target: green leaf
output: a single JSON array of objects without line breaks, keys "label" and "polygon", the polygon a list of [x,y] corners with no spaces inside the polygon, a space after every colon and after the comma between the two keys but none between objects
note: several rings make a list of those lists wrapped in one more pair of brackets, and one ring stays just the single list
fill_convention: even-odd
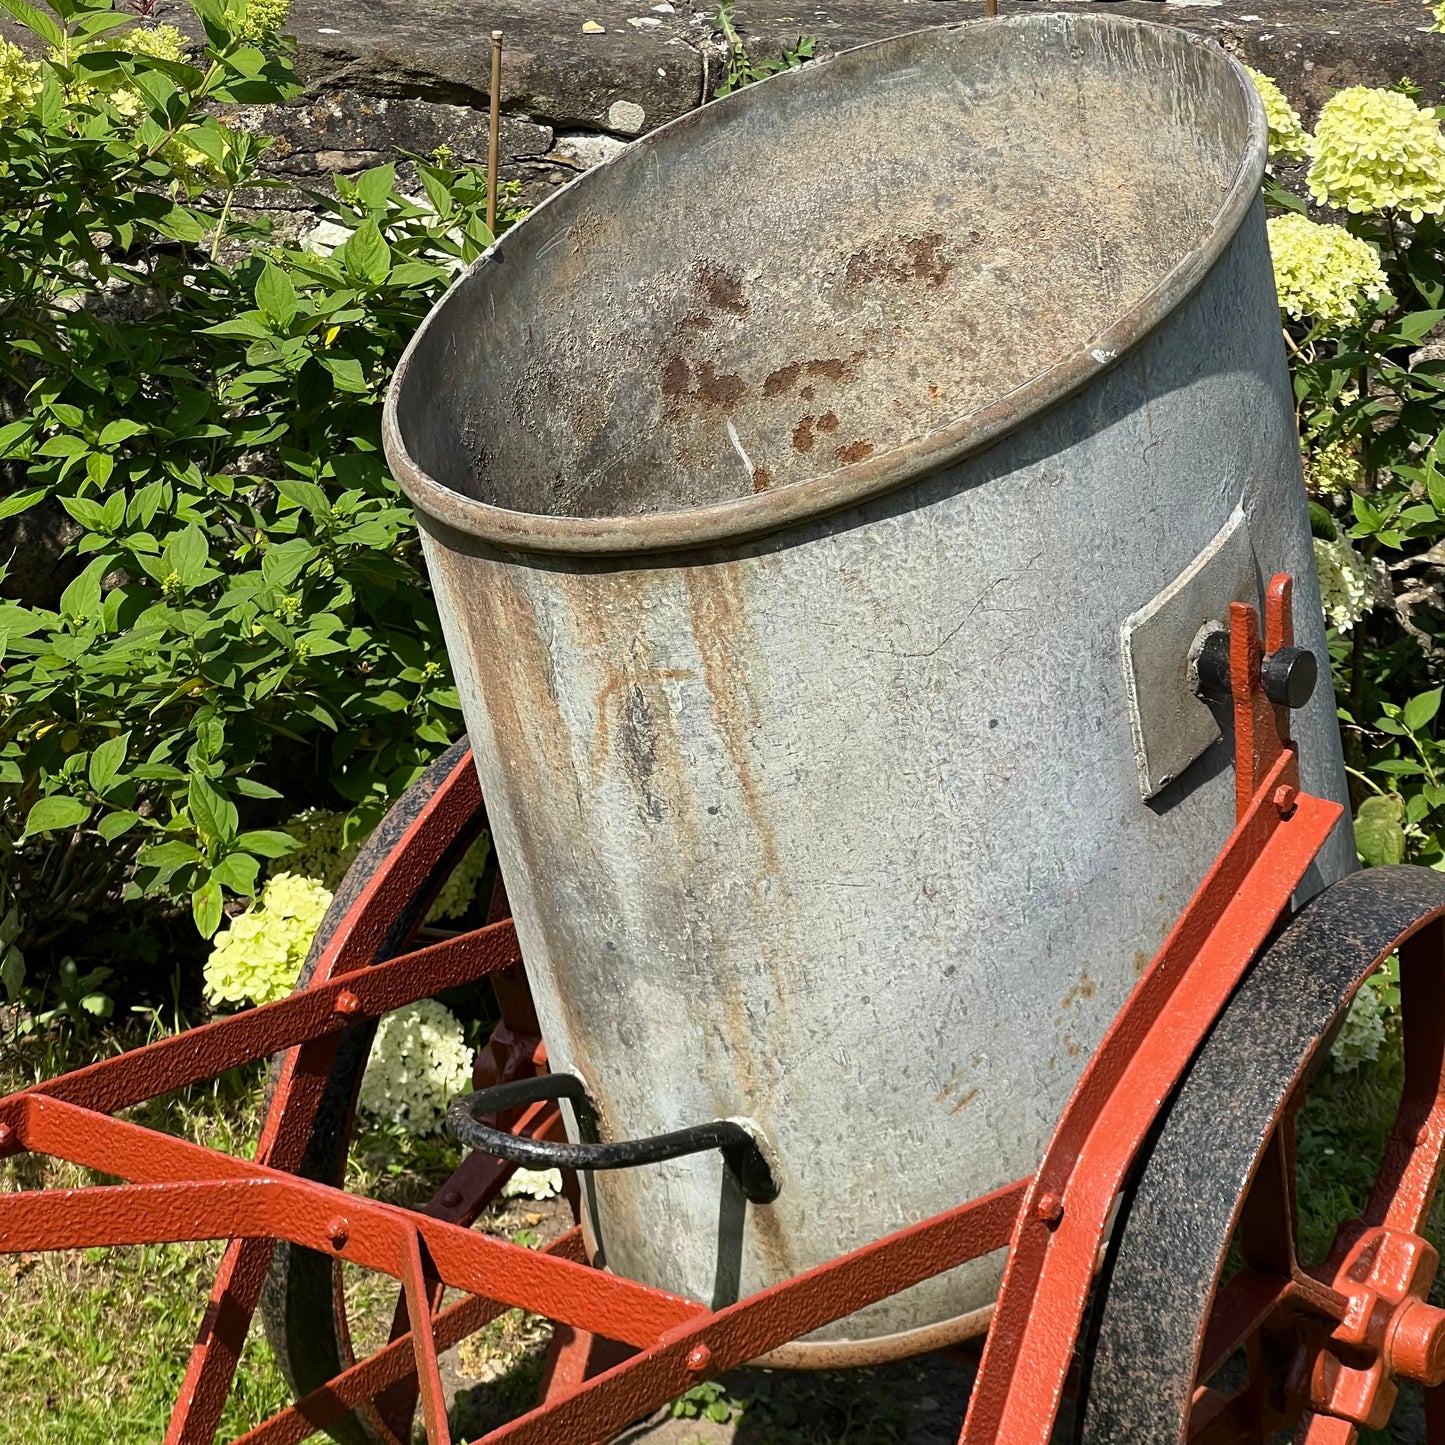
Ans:
[{"label": "green leaf", "polygon": [[192,772],[188,787],[188,799],[191,816],[207,841],[226,842],[234,838],[239,815],[234,804],[220,793],[200,774]]},{"label": "green leaf", "polygon": [[185,586],[192,586],[200,581],[209,560],[209,546],[204,532],[194,523],[168,538],[164,551],[164,564],[172,572],[178,575]]},{"label": "green leaf", "polygon": [[1356,847],[1362,862],[1367,866],[1387,866],[1401,863],[1405,855],[1406,840],[1402,825],[1406,806],[1397,794],[1371,796],[1361,804],[1354,821]]},{"label": "green leaf", "polygon": [[63,616],[81,621],[93,620],[99,611],[101,600],[100,573],[92,563],[64,589],[60,597],[59,610]]},{"label": "green leaf", "polygon": [[267,340],[273,338],[273,329],[268,324],[264,313],[260,311],[247,311],[238,316],[203,329],[204,334],[239,337],[255,340]]},{"label": "green leaf", "polygon": [[1445,317],[1445,310],[1433,309],[1410,314],[1404,317],[1391,328],[1388,334],[1390,344],[1416,344]]},{"label": "green leaf", "polygon": [[218,930],[223,914],[223,897],[220,883],[212,876],[193,891],[191,897],[193,917],[197,928],[203,938],[210,938]]},{"label": "green leaf", "polygon": [[236,791],[243,796],[261,800],[280,800],[284,795],[277,790],[247,777],[237,777],[230,780]]},{"label": "green leaf", "polygon": [[226,856],[213,870],[212,877],[234,893],[249,896],[255,896],[259,867],[258,859],[243,852],[234,852]]},{"label": "green leaf", "polygon": [[120,418],[107,424],[100,433],[99,441],[102,446],[112,448],[133,436],[145,432],[148,428],[131,418]]},{"label": "green leaf", "polygon": [[18,948],[11,946],[5,949],[0,960],[0,985],[4,986],[7,1002],[13,1006],[21,1001],[26,973],[23,956]]},{"label": "green leaf", "polygon": [[356,196],[365,209],[384,211],[395,186],[395,164],[386,164],[368,170],[356,179]]},{"label": "green leaf", "polygon": [[31,809],[28,815],[25,830],[26,838],[39,833],[71,829],[83,823],[90,816],[90,807],[80,800],[66,795],[54,795],[39,800]]},{"label": "green leaf", "polygon": [[1437,688],[1410,698],[1403,708],[1402,719],[1405,725],[1412,733],[1417,732],[1428,724],[1438,713],[1443,689]]},{"label": "green leaf", "polygon": [[322,355],[319,359],[336,380],[339,390],[354,393],[366,392],[367,388],[365,377],[359,362],[353,358],[327,355]]},{"label": "green leaf", "polygon": [[235,840],[236,848],[270,859],[282,857],[294,850],[298,845],[296,839],[284,832],[273,830],[254,830],[241,833]]},{"label": "green leaf", "polygon": [[121,811],[107,814],[100,819],[97,825],[97,831],[105,842],[111,843],[134,827],[140,820],[140,815],[132,811]]},{"label": "green leaf", "polygon": [[82,439],[71,435],[63,434],[51,438],[41,444],[36,450],[36,455],[40,456],[65,458],[85,454],[89,449]]},{"label": "green leaf", "polygon": [[131,733],[127,732],[102,743],[91,753],[88,766],[88,775],[91,787],[99,794],[104,794],[110,786],[126,758]]},{"label": "green leaf", "polygon": [[[86,458],[86,472],[90,481],[98,487],[104,487],[112,474],[114,467],[114,458],[107,453],[101,452],[93,452]],[[122,508],[125,503],[122,498]]]},{"label": "green leaf", "polygon": [[1337,538],[1337,527],[1334,519],[1328,510],[1318,502],[1309,499],[1309,517],[1312,536],[1331,541]]},{"label": "green leaf", "polygon": [[376,285],[385,280],[391,268],[390,250],[375,221],[367,219],[335,253],[348,272]]},{"label": "green leaf", "polygon": [[47,488],[40,487],[21,491],[0,500],[0,520],[19,514],[27,510],[46,495]]},{"label": "green leaf", "polygon": [[318,549],[304,539],[298,538],[268,548],[262,559],[262,573],[265,580],[270,585],[284,588],[290,585],[309,561],[318,554]]},{"label": "green leaf", "polygon": [[139,856],[139,860],[144,866],[173,871],[184,865],[198,861],[201,854],[192,846],[177,838],[143,849]]},{"label": "green leaf", "polygon": [[324,490],[315,484],[292,478],[278,478],[274,483],[276,490],[286,501],[303,508],[314,517],[323,518],[329,515],[330,507]]},{"label": "green leaf", "polygon": [[195,212],[178,205],[173,205],[170,209],[151,223],[160,234],[170,239],[189,244],[198,244],[205,238],[206,228]]},{"label": "green leaf", "polygon": [[255,287],[255,299],[258,307],[272,324],[280,328],[288,328],[297,311],[297,300],[295,288],[289,276],[280,268],[268,260]]},{"label": "green leaf", "polygon": [[64,43],[64,33],[54,20],[23,0],[0,0],[0,5],[22,24],[46,41],[51,47],[60,48]]}]

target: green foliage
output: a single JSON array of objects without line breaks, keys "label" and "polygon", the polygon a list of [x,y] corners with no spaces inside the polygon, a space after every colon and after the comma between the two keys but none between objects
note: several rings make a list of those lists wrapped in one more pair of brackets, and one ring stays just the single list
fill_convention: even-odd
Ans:
[{"label": "green foliage", "polygon": [[782,49],[778,56],[759,60],[751,57],[735,26],[731,0],[720,0],[713,21],[715,29],[721,33],[727,52],[726,68],[723,80],[714,89],[714,97],[721,97],[752,83],[800,66],[813,57],[816,45],[816,37],[800,35],[792,47]]},{"label": "green foliage", "polygon": [[6,7],[53,47],[33,72],[34,103],[0,129],[0,385],[14,403],[0,432],[0,463],[14,479],[0,517],[58,502],[81,533],[69,549],[70,580],[54,610],[0,603],[0,868],[10,884],[0,976],[13,994],[11,953],[61,941],[98,906],[119,899],[185,903],[205,937],[220,927],[228,897],[253,895],[265,867],[295,844],[273,824],[307,804],[350,810],[364,830],[460,728],[458,705],[408,509],[380,453],[380,401],[402,347],[443,288],[486,247],[485,176],[437,157],[414,161],[424,198],[404,195],[389,164],[311,200],[350,234],[329,254],[270,244],[265,230],[235,217],[237,193],[272,184],[257,172],[265,142],[218,119],[216,104],[279,102],[299,90],[268,5],[257,18],[265,49],[247,39],[251,6],[192,0],[207,37],[201,51],[176,60],[166,37],[132,40],[107,0],[52,0],[50,14],[7,0]]},{"label": "green foliage", "polygon": [[744,1408],[741,1403],[729,1397],[726,1389],[721,1383],[713,1381],[704,1383],[692,1388],[673,1402],[671,1412],[672,1418],[704,1419],[720,1424],[728,1424],[732,1419],[735,1411],[739,1412]]},{"label": "green foliage", "polygon": [[[1445,360],[1424,344],[1445,324],[1445,271],[1441,264],[1442,224],[1430,215],[1411,225],[1392,213],[1344,217],[1347,230],[1377,250],[1389,288],[1375,299],[1361,296],[1357,320],[1342,326],[1307,317],[1288,321],[1294,388],[1312,497],[1311,522],[1321,560],[1321,581],[1332,622],[1347,623],[1331,639],[1347,754],[1358,787],[1356,837],[1363,861],[1445,863],[1445,755],[1436,734],[1445,666],[1445,579],[1436,550],[1445,539]],[[1332,576],[1328,565],[1342,547],[1361,562],[1359,573]],[[1267,197],[1277,206],[1299,208],[1299,200],[1271,185]]]}]

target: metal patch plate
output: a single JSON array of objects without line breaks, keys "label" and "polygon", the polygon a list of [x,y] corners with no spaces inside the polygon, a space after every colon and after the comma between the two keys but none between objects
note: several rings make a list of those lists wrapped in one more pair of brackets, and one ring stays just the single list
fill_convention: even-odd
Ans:
[{"label": "metal patch plate", "polygon": [[1258,602],[1255,560],[1241,506],[1191,564],[1150,602],[1124,620],[1121,633],[1126,684],[1141,794],[1146,801],[1159,793],[1222,736],[1213,711],[1192,692],[1189,676],[1189,651],[1201,629],[1210,621],[1227,622],[1229,604],[1234,601]]}]

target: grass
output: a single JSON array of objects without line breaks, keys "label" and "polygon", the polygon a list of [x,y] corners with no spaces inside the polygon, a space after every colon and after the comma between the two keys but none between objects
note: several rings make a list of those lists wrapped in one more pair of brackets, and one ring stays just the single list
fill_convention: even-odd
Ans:
[{"label": "grass", "polygon": [[[0,1445],[66,1441],[66,1445],[135,1445],[162,1439],[223,1249],[220,1242],[59,1252],[0,1258]],[[129,1111],[125,1117],[216,1149],[250,1158],[260,1128],[263,1076],[260,1065]],[[398,1128],[378,1126],[364,1130],[348,1164],[348,1189],[410,1206],[428,1197],[456,1161],[444,1140],[413,1140]],[[130,1028],[89,1047],[55,1034],[0,1040],[0,1095],[146,1038]],[[259,1324],[251,1330],[218,1438],[229,1441],[289,1402],[289,1392]],[[358,1269],[347,1274],[348,1308],[363,1347],[385,1342],[397,1286],[382,1276]],[[114,1182],[90,1171],[40,1156],[20,1155],[0,1166],[0,1190],[77,1187]]]},{"label": "grass", "polygon": [[[0,1445],[32,1445],[38,1441],[83,1445],[157,1441],[162,1438],[223,1248],[220,1242],[76,1251],[0,1258]],[[259,1080],[237,1073],[197,1090],[129,1112],[129,1117],[210,1147],[247,1154],[259,1127]],[[251,1333],[221,1427],[221,1439],[230,1440],[286,1402],[288,1392],[260,1329]],[[36,1156],[18,1156],[0,1171],[0,1190],[87,1186],[110,1181],[76,1166]],[[0,1095],[55,1070],[54,1040],[9,1042],[0,1061]]]}]

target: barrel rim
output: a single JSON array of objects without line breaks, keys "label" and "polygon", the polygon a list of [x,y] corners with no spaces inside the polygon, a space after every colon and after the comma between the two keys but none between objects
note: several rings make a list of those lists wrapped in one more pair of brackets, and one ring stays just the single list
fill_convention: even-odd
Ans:
[{"label": "barrel rim", "polygon": [[[1081,26],[1145,28],[1168,33],[1173,43],[1194,45],[1215,52],[1232,73],[1245,101],[1249,134],[1236,173],[1203,238],[1130,308],[1082,347],[987,404],[910,442],[779,489],[695,507],[635,515],[565,516],[506,509],[470,498],[431,477],[411,458],[397,420],[398,399],[406,385],[412,357],[452,295],[484,268],[505,237],[480,256],[433,307],[409,342],[388,389],[382,417],[382,444],[396,479],[419,512],[454,531],[511,550],[531,553],[601,555],[682,551],[758,538],[885,494],[927,474],[977,455],[1083,388],[1127,356],[1198,288],[1232,241],[1257,200],[1268,157],[1268,125],[1262,99],[1241,64],[1213,39],[1170,25],[1123,16],[1050,13],[985,17],[905,32],[842,51],[817,63],[823,64],[929,31],[960,31],[979,26]],[[641,146],[697,120],[712,104],[729,105],[741,91],[668,121],[633,144]],[[778,86],[797,79],[798,72],[789,70],[759,83]],[[584,184],[590,171],[571,184]]]}]

